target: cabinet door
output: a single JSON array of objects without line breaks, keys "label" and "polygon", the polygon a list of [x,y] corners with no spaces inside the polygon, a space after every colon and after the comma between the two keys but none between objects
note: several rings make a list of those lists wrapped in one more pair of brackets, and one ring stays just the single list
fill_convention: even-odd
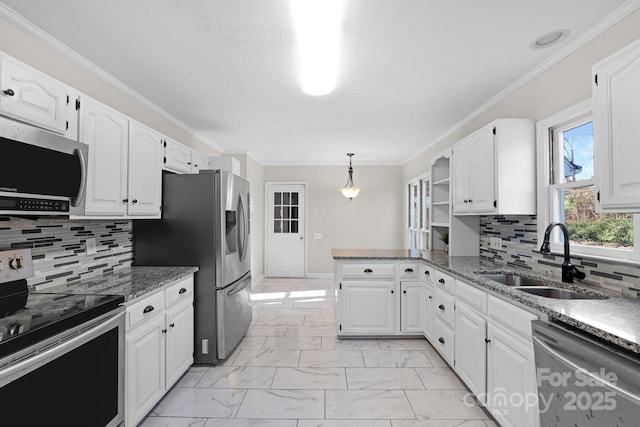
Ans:
[{"label": "cabinet door", "polygon": [[193,363],[194,329],[194,314],[193,301],[187,300],[168,310],[166,316],[166,327],[167,331],[166,350],[166,387],[170,388]]},{"label": "cabinet door", "polygon": [[[536,372],[532,342],[523,340],[489,321],[488,329],[487,364],[487,407],[502,427],[533,427],[539,425],[537,399]],[[525,404],[533,400],[534,404],[530,408]],[[524,404],[518,404],[524,399]]]},{"label": "cabinet door", "polygon": [[163,144],[163,139],[161,135],[153,130],[136,122],[130,121],[128,183],[128,215],[144,215],[159,216],[161,199],[161,164]]},{"label": "cabinet door", "polygon": [[1,66],[0,89],[0,114],[17,119],[60,134],[65,134],[66,126],[67,103],[69,102],[67,88],[61,83],[47,76],[27,67],[12,63],[2,58]]},{"label": "cabinet door", "polygon": [[343,281],[340,285],[340,312],[341,316],[338,333],[342,335],[371,335],[394,334],[396,313],[395,306],[396,297],[394,281],[377,281],[355,280],[353,281]]},{"label": "cabinet door", "polygon": [[424,333],[422,316],[424,316],[424,285],[420,282],[401,282],[401,305],[400,303],[401,319],[400,328],[403,333],[423,334]]},{"label": "cabinet door", "polygon": [[125,399],[126,405],[125,410],[127,425],[135,426],[158,401],[165,393],[165,348],[164,315],[151,320],[126,334],[126,384]]},{"label": "cabinet door", "polygon": [[208,169],[210,168],[209,163],[208,157],[205,156],[195,151],[192,151],[191,156],[191,173],[199,173],[200,170]]},{"label": "cabinet door", "polygon": [[429,285],[424,285],[424,307],[422,319],[423,321],[423,329],[425,337],[430,340],[433,338],[434,313],[433,294],[433,286]]},{"label": "cabinet door", "polygon": [[469,200],[471,196],[470,193],[470,170],[469,165],[472,161],[471,157],[471,148],[470,144],[471,140],[467,139],[457,144],[453,147],[452,164],[452,205],[454,213],[465,213],[469,212],[470,206]]},{"label": "cabinet door", "polygon": [[637,117],[640,107],[640,42],[637,42],[599,63],[593,67],[594,77],[593,89],[595,160],[595,173],[600,194],[600,203],[595,205],[600,211],[611,212],[640,212],[640,170],[637,166],[637,160],[640,156],[640,145],[637,138],[640,133],[640,122]]},{"label": "cabinet door", "polygon": [[470,147],[469,152],[470,152],[468,168],[470,172],[469,181],[470,194],[469,199],[470,211],[474,213],[489,213],[495,210],[494,204],[495,196],[495,172],[494,141],[493,126],[487,126],[474,135],[473,139],[469,141]]},{"label": "cabinet door", "polygon": [[173,171],[181,173],[191,173],[191,149],[188,147],[173,140],[165,138],[164,147],[164,167]]},{"label": "cabinet door", "polygon": [[82,97],[81,103],[80,141],[89,145],[89,154],[85,214],[90,215],[126,215],[128,144],[128,119],[121,114],[89,98]]},{"label": "cabinet door", "polygon": [[456,372],[474,394],[482,399],[485,395],[486,387],[486,320],[479,314],[462,302],[456,302],[455,319],[455,368]]}]

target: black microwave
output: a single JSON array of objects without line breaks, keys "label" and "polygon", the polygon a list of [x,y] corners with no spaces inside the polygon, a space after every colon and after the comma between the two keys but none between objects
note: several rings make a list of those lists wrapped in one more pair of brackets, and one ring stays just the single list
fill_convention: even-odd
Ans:
[{"label": "black microwave", "polygon": [[0,117],[0,215],[83,215],[85,210],[85,199],[88,153],[88,145],[24,124]]}]

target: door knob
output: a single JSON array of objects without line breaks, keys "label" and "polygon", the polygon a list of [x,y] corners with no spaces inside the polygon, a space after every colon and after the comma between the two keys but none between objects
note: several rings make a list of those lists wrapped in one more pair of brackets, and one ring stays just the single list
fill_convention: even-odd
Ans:
[{"label": "door knob", "polygon": [[300,240],[304,240],[304,237],[302,236],[299,237]]}]

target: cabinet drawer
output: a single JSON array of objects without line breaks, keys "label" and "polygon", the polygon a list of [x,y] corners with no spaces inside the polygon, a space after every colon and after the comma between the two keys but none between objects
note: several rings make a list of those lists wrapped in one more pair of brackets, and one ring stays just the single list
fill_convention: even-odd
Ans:
[{"label": "cabinet drawer", "polygon": [[192,295],[193,291],[193,275],[174,284],[169,286],[165,291],[165,297],[166,307],[169,307],[178,302],[186,299]]},{"label": "cabinet drawer", "polygon": [[435,315],[435,317],[450,327],[454,329],[454,298],[450,295],[437,288],[434,291],[434,297],[433,295],[434,304],[433,308]]},{"label": "cabinet drawer", "polygon": [[395,278],[395,264],[380,263],[382,264],[368,263],[370,264],[343,264],[341,267],[341,275],[343,279],[352,278]]},{"label": "cabinet drawer", "polygon": [[127,327],[131,328],[141,323],[146,320],[154,317],[164,311],[164,292],[158,292],[146,298],[127,307]]},{"label": "cabinet drawer", "polygon": [[449,275],[438,270],[435,270],[435,284],[441,288],[452,294],[454,293],[454,281],[453,277]]},{"label": "cabinet drawer", "polygon": [[465,283],[459,280],[455,280],[455,292],[456,298],[462,300],[470,306],[485,314],[487,313],[487,294],[483,291]]},{"label": "cabinet drawer", "polygon": [[453,330],[436,318],[434,322],[434,332],[432,344],[437,349],[448,364],[453,366],[454,354],[454,334]]},{"label": "cabinet drawer", "polygon": [[419,279],[422,280],[426,281],[428,283],[433,283],[434,281],[434,268],[428,265],[424,264],[422,264],[419,268]]},{"label": "cabinet drawer", "polygon": [[399,274],[401,279],[414,279],[412,280],[418,279],[419,271],[417,263],[399,263]]},{"label": "cabinet drawer", "polygon": [[514,305],[489,295],[488,302],[488,310],[490,318],[501,324],[524,337],[528,340],[532,340],[531,320],[538,320],[538,316],[522,309]]}]

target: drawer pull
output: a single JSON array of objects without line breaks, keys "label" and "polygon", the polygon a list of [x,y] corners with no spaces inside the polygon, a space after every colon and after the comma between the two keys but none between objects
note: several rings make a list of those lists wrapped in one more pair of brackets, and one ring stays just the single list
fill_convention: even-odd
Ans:
[{"label": "drawer pull", "polygon": [[445,344],[445,341],[443,337],[440,337],[438,340],[440,343]]},{"label": "drawer pull", "polygon": [[372,273],[373,271],[374,270],[368,268],[364,270],[364,273]]},{"label": "drawer pull", "polygon": [[15,92],[11,89],[7,89],[3,91],[3,93],[9,96],[14,96],[15,94]]},{"label": "drawer pull", "polygon": [[184,288],[182,288],[179,290],[179,294],[183,294],[184,293],[188,291]]},{"label": "drawer pull", "polygon": [[411,268],[407,268],[403,271],[405,271],[405,273],[412,273],[415,271]]},{"label": "drawer pull", "polygon": [[443,311],[445,311],[445,306],[442,304],[440,304],[438,308]]},{"label": "drawer pull", "polygon": [[144,308],[143,313],[145,313],[145,314],[150,312],[154,310],[155,309],[154,306],[150,305],[149,305]]},{"label": "drawer pull", "polygon": [[445,281],[442,277],[438,282],[442,284],[445,284]]},{"label": "drawer pull", "polygon": [[424,274],[427,276],[431,275],[430,274],[430,271],[429,270],[425,270]]}]

